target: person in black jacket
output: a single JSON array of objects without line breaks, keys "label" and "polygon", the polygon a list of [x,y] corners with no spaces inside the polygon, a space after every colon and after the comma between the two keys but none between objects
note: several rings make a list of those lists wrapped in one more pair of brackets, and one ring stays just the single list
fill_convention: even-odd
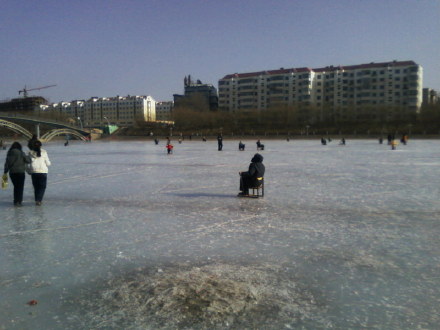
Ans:
[{"label": "person in black jacket", "polygon": [[220,135],[219,133],[217,138],[218,144],[218,151],[221,151],[223,147],[223,141],[222,143],[223,139],[221,132]]},{"label": "person in black jacket", "polygon": [[30,157],[23,152],[21,144],[18,142],[14,142],[8,151],[4,167],[4,174],[9,173],[9,175],[14,187],[14,206],[21,206],[23,199],[23,194],[25,179],[25,165],[31,163]]},{"label": "person in black jacket", "polygon": [[264,176],[265,171],[265,167],[263,163],[263,156],[258,153],[256,153],[253,157],[250,164],[247,172],[239,172],[240,178],[240,192],[238,196],[249,196],[249,188],[255,187],[259,185],[261,181]]}]

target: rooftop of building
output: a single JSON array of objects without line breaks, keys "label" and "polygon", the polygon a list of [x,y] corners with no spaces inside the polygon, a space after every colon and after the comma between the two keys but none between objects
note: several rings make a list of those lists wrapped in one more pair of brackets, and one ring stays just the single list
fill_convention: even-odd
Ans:
[{"label": "rooftop of building", "polygon": [[394,67],[407,66],[418,65],[413,61],[397,61],[395,60],[393,61],[376,63],[372,62],[364,64],[344,66],[339,65],[337,66],[328,66],[314,69],[306,67],[285,69],[281,68],[277,70],[268,70],[255,72],[243,73],[239,73],[229,74],[223,77],[222,79],[240,78],[255,77],[263,75],[275,75],[292,73],[309,72],[327,72],[343,70],[351,70],[364,69],[381,68]]}]

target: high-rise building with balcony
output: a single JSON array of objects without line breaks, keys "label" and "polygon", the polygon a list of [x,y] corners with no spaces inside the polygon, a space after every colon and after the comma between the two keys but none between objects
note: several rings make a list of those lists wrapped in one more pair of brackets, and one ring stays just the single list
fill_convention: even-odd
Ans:
[{"label": "high-rise building with balcony", "polygon": [[137,121],[142,122],[151,122],[156,120],[156,114],[155,109],[156,101],[150,96],[126,96],[124,97],[118,96],[116,97],[93,97],[87,100],[77,100],[69,102],[64,102],[54,103],[49,106],[44,107],[44,110],[58,111],[66,114],[70,116],[75,120],[79,118],[84,126],[101,126],[109,123],[121,126],[129,126],[134,125]]},{"label": "high-rise building with balcony", "polygon": [[302,109],[313,108],[319,113],[320,119],[343,120],[359,120],[381,116],[381,109],[391,109],[400,114],[416,113],[420,109],[422,101],[422,87],[423,71],[421,66],[412,61],[393,61],[381,63],[374,63],[346,66],[329,66],[315,69],[305,68],[298,68],[273,70],[248,73],[229,74],[219,80],[219,109],[234,112],[248,109],[265,110],[276,107],[287,106],[297,107]]}]

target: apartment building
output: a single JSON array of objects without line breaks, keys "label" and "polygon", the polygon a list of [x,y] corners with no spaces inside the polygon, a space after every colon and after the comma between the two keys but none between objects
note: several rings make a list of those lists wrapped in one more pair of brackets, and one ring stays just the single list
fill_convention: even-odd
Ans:
[{"label": "apartment building", "polygon": [[171,121],[172,119],[172,114],[174,106],[174,102],[172,101],[162,101],[156,103],[156,120],[159,121]]},{"label": "apartment building", "polygon": [[435,105],[439,103],[439,95],[437,91],[433,89],[429,88],[424,88],[423,91],[423,105],[427,105],[425,106],[431,105]]},{"label": "apartment building", "polygon": [[102,97],[93,97],[87,100],[76,100],[69,102],[64,102],[54,103],[41,109],[46,110],[50,110],[65,113],[74,119],[79,121],[84,127],[101,126],[108,124],[123,126],[133,126],[137,121],[146,122],[151,122],[156,120],[156,101],[150,96],[126,96],[124,97],[119,96],[110,98]]},{"label": "apartment building", "polygon": [[421,66],[412,61],[391,61],[393,62],[374,63],[346,66],[329,66],[315,69],[305,68],[298,68],[273,70],[248,73],[241,73],[229,74],[219,80],[219,109],[234,112],[248,109],[265,110],[278,106],[297,106],[304,109],[311,108],[317,110],[322,120],[326,117],[345,119],[361,119],[373,116],[379,116],[378,109],[395,107],[396,111],[414,113],[420,110],[422,99],[422,87],[423,71]]}]

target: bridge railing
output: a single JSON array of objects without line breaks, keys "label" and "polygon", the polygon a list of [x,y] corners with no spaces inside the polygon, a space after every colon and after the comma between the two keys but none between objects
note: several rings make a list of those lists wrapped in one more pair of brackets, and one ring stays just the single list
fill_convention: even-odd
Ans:
[{"label": "bridge railing", "polygon": [[0,116],[21,119],[34,119],[38,121],[42,121],[50,123],[59,123],[67,125],[74,127],[76,126],[80,126],[80,123],[65,115],[67,114],[51,112],[46,112],[41,111],[37,112],[0,112]]}]

